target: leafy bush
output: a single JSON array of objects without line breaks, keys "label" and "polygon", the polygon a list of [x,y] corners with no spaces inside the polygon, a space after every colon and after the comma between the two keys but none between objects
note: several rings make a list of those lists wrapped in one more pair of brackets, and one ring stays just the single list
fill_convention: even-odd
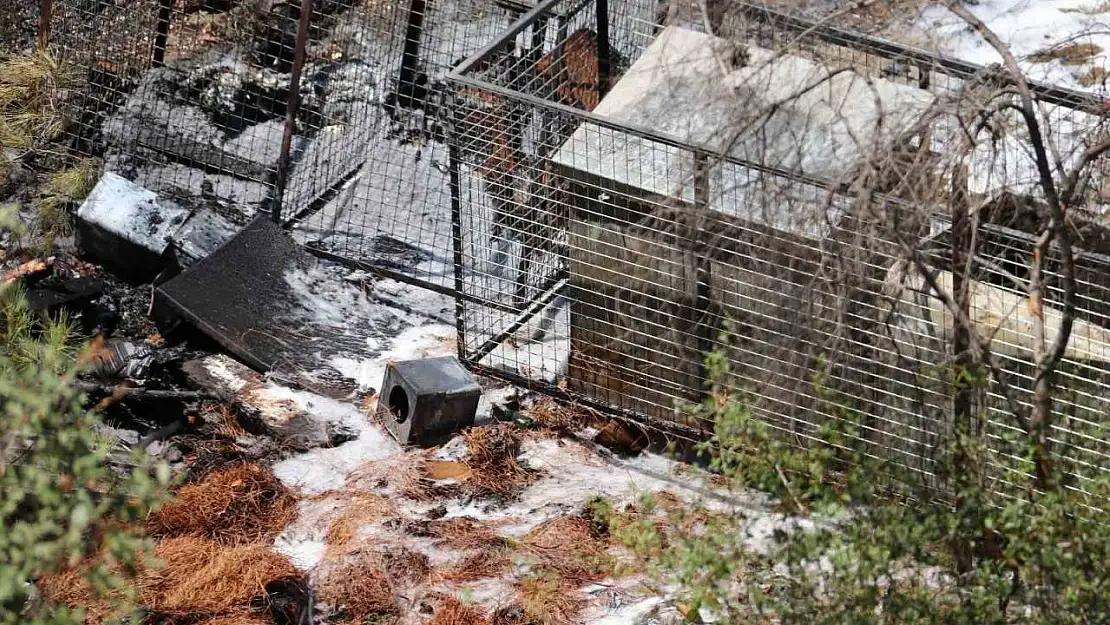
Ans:
[{"label": "leafy bush", "polygon": [[[733,482],[770,492],[800,519],[789,531],[779,531],[769,551],[757,553],[743,543],[748,536],[745,519],[722,514],[688,524],[689,513],[669,512],[662,531],[658,517],[644,513],[656,506],[650,497],[639,503],[632,522],[604,504],[593,507],[625,545],[658,563],[654,570],[682,588],[687,617],[695,621],[700,609],[717,614],[723,622],[836,623],[926,623],[985,624],[1110,623],[1110,529],[1097,512],[1110,498],[1110,477],[1097,476],[1080,490],[1063,488],[1037,493],[1031,477],[1013,476],[1020,489],[1005,491],[987,477],[992,455],[984,441],[968,435],[943,443],[940,456],[948,486],[942,490],[899,467],[852,449],[854,415],[847,405],[826,394],[826,411],[834,416],[821,432],[825,443],[806,450],[787,444],[747,410],[742,394],[715,384],[709,400],[692,410],[716,423],[715,437],[706,447],[714,468]],[[724,358],[712,354],[707,360],[712,379],[726,379]],[[1057,469],[1064,472],[1069,464],[1063,457]]]},{"label": "leafy bush", "polygon": [[[0,623],[80,623],[84,617],[82,610],[33,599],[35,595],[33,580],[60,570],[80,570],[94,592],[126,606],[128,573],[147,546],[144,539],[129,527],[145,518],[146,512],[158,499],[168,476],[164,465],[154,469],[135,457],[135,469],[125,476],[113,471],[107,464],[110,447],[96,434],[97,416],[83,408],[81,394],[74,388],[73,379],[83,362],[66,319],[53,320],[39,326],[17,288],[0,289],[0,435],[0,560]],[[0,215],[0,227],[13,227],[10,214]]]}]

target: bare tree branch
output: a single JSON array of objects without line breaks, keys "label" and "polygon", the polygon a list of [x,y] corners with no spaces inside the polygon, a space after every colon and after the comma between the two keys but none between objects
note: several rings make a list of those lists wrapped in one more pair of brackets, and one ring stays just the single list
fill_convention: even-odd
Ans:
[{"label": "bare tree branch", "polygon": [[[974,28],[1001,57],[1016,88],[1021,105],[1017,107],[1027,127],[1041,186],[1049,211],[1049,221],[1036,243],[1030,268],[1029,305],[1033,318],[1035,379],[1034,386],[1033,412],[1028,431],[1031,438],[1038,482],[1043,488],[1052,487],[1057,479],[1051,467],[1049,430],[1051,426],[1052,410],[1053,373],[1066,352],[1074,320],[1075,294],[1074,256],[1066,213],[1068,208],[1062,201],[1057,189],[1039,120],[1037,116],[1033,96],[1025,77],[1012,52],[990,28],[957,0],[949,0],[946,5],[949,10]],[[1056,339],[1050,349],[1046,347],[1044,303],[1045,291],[1044,267],[1054,242],[1060,251],[1064,309]],[[1072,200],[1075,186],[1066,183],[1067,200]]]}]

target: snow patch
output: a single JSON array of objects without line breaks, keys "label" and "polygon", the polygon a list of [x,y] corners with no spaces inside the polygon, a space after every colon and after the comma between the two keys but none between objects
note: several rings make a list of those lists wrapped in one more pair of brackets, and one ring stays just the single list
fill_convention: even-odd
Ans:
[{"label": "snow patch", "polygon": [[317,325],[337,327],[349,324],[352,320],[371,319],[383,317],[380,307],[374,307],[360,290],[353,288],[335,288],[335,283],[340,282],[322,264],[318,263],[306,268],[299,267],[288,270],[283,277],[298,298],[298,312],[309,322]]},{"label": "snow patch", "polygon": [[[489,509],[484,502],[451,502],[446,505],[448,517],[469,516],[482,520],[505,522],[502,532],[512,536],[523,535],[544,521],[576,511],[592,498],[600,496],[609,498],[618,506],[634,502],[640,494],[665,490],[688,502],[701,504],[710,510],[742,514],[751,519],[762,519],[762,527],[786,527],[792,524],[791,518],[767,512],[767,497],[753,491],[728,494],[700,487],[698,480],[678,475],[681,464],[658,455],[646,453],[629,460],[601,457],[596,450],[581,443],[557,439],[528,439],[523,442],[520,461],[527,466],[543,470],[543,476],[521,493],[517,501],[506,507]],[[768,546],[771,534],[771,530],[759,532],[752,540],[751,545],[760,548]]]}]

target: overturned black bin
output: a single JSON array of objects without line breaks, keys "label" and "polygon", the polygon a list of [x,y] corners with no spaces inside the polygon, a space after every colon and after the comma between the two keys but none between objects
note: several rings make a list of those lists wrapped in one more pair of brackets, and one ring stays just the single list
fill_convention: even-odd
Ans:
[{"label": "overturned black bin", "polygon": [[452,432],[469,426],[474,423],[482,389],[471,374],[453,357],[437,357],[404,361],[391,361],[387,365],[378,402],[378,411],[385,428],[402,444],[416,444],[429,443]]}]

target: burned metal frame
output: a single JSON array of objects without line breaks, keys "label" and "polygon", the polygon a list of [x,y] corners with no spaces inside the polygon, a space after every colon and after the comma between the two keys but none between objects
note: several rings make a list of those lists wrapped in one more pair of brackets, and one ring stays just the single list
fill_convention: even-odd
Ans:
[{"label": "burned metal frame", "polygon": [[[535,63],[550,43],[551,30],[556,30],[552,66],[559,73],[564,58],[559,50],[568,38],[566,30],[580,12],[594,11],[589,26],[596,30],[596,68],[598,101],[605,96],[618,69],[622,5],[613,0],[490,0],[491,5],[513,4],[508,28],[503,18],[496,22],[496,36],[486,39],[489,31],[483,31],[480,48],[444,74],[446,102],[421,110],[436,123],[446,123],[445,142],[433,132],[427,135],[447,151],[444,177],[429,179],[448,188],[450,231],[443,219],[426,226],[433,236],[449,239],[450,266],[435,269],[448,281],[444,283],[415,276],[389,265],[359,257],[348,249],[337,251],[305,243],[305,247],[314,255],[366,271],[374,275],[425,288],[454,299],[459,357],[474,369],[627,418],[645,419],[644,414],[541,381],[482,364],[483,360],[530,323],[555,300],[568,297],[570,276],[565,263],[551,270],[536,269],[523,301],[502,301],[499,296],[472,292],[467,289],[465,240],[467,236],[465,186],[464,168],[454,89],[467,88],[505,98],[530,108],[610,131],[623,133],[691,154],[700,173],[710,161],[726,163],[779,180],[809,186],[840,197],[853,197],[846,184],[718,154],[674,139],[653,129],[620,122],[520,88],[517,82],[500,83],[484,77],[478,70],[531,27],[531,47],[514,62]],[[810,39],[919,68],[918,87],[935,91],[946,88],[944,84],[929,84],[930,76],[942,83],[945,77],[961,80],[995,76],[991,70],[875,37],[795,17],[755,4],[729,3],[757,29],[764,28],[767,36]],[[296,178],[297,167],[290,163],[301,104],[300,88],[305,69],[314,9],[313,0],[296,0],[300,6],[292,48],[292,76],[281,76],[288,86],[285,101],[278,166],[266,172],[270,195],[259,211],[288,229],[311,209],[298,206],[295,186],[286,193],[292,171]],[[399,56],[402,73],[418,71],[422,45],[442,35],[424,15],[433,5],[422,0],[409,0],[398,5],[393,37],[382,49],[391,73]],[[162,64],[174,13],[166,14],[170,0],[157,0],[159,18],[142,28],[155,39],[152,54],[147,43],[135,59],[144,69]],[[1088,95],[1033,82],[1031,88],[1040,101],[1079,111],[1102,113],[1101,103]],[[389,211],[405,200],[398,187],[372,187],[369,193],[395,192],[395,199],[370,198],[381,203],[382,218],[396,220],[399,230],[421,230],[426,227],[411,216],[392,216]],[[486,307],[504,315],[503,324],[475,337],[463,321],[468,309]],[[701,261],[696,269],[698,286],[693,311],[708,307],[708,283],[715,279],[713,264]],[[43,0],[39,28],[39,43],[50,40],[52,14],[65,15],[65,0]],[[704,174],[695,177],[693,205],[703,208],[708,202]],[[704,353],[713,345],[712,326],[692,324],[701,331],[695,345]],[[652,428],[696,434],[682,424],[654,420]],[[878,195],[875,199],[895,208],[901,204],[900,199]],[[372,237],[364,223],[362,232],[351,237],[366,241]],[[440,58],[455,53],[459,46],[438,49]],[[404,30],[402,46],[391,47]],[[521,124],[520,118],[508,118],[509,125]],[[452,30],[442,40],[460,36]],[[473,50],[477,41],[470,41],[465,49]],[[548,250],[553,257],[565,252]],[[515,109],[510,115],[524,115]]]},{"label": "burned metal frame", "polygon": [[313,0],[301,0],[294,46],[294,57],[292,70],[288,85],[288,97],[286,107],[286,115],[277,166],[274,176],[273,187],[273,197],[271,205],[271,218],[276,223],[281,223],[285,190],[288,183],[293,136],[301,103],[300,87],[305,58],[305,47],[307,43],[309,26],[312,14]]},{"label": "burned metal frame", "polygon": [[[459,186],[461,160],[458,153],[458,137],[453,123],[448,141],[451,147],[452,217],[455,270],[456,321],[459,359],[475,371],[567,401],[590,407],[603,413],[692,441],[704,437],[704,432],[683,424],[661,420],[548,383],[541,382],[500,368],[481,364],[482,360],[501,344],[540,313],[556,298],[566,295],[570,280],[565,270],[555,273],[534,299],[519,307],[508,308],[500,302],[467,294],[463,286],[465,269],[462,234],[462,203]],[[691,152],[698,167],[694,182],[695,204],[708,205],[708,189],[704,165],[713,159],[845,196],[850,193],[847,183],[828,180],[738,158],[732,155],[714,153],[648,128],[615,121],[600,115],[471,76],[471,72],[531,26],[543,24],[549,19],[553,8],[567,0],[544,0],[522,16],[497,39],[461,63],[447,75],[447,81],[458,88],[472,88],[566,115],[599,128],[627,133],[659,144]],[[467,349],[465,307],[467,302],[517,314],[507,326],[472,351]],[[594,3],[598,14],[598,81],[601,98],[608,91],[611,61],[608,40],[608,0],[583,0],[580,5]],[[708,282],[708,266],[699,262],[699,300],[703,307],[707,304],[704,291]],[[711,328],[702,324],[704,332],[699,343],[707,354],[712,343]],[[875,201],[896,206],[903,204],[902,199],[875,193]]]}]

